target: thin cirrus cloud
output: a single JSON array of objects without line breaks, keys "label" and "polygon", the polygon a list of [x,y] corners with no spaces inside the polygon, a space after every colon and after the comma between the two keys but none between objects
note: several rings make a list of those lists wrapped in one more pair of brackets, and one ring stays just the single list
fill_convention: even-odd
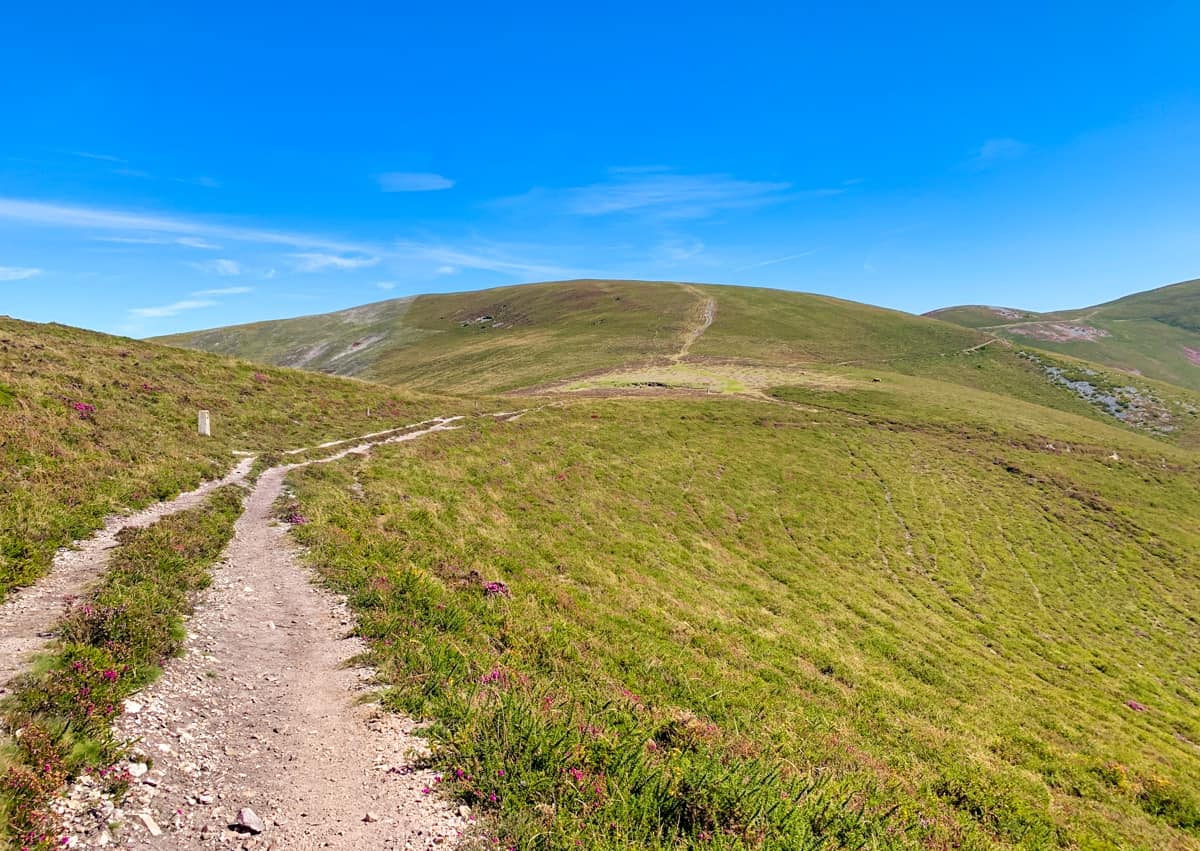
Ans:
[{"label": "thin cirrus cloud", "polygon": [[736,268],[732,271],[739,272],[761,268],[788,262],[806,257],[816,253],[819,249],[810,249],[804,251],[754,262]]},{"label": "thin cirrus cloud", "polygon": [[253,288],[246,286],[234,286],[232,287],[206,289],[193,292],[192,296],[205,297],[221,296],[243,294],[253,292]]},{"label": "thin cirrus cloud", "polygon": [[424,172],[388,172],[377,175],[376,179],[383,192],[419,192],[436,191],[450,189],[455,185],[455,181],[439,174]]},{"label": "thin cirrus cloud", "polygon": [[217,275],[221,277],[234,277],[242,274],[243,270],[241,264],[234,260],[222,258],[191,264],[194,268]]},{"label": "thin cirrus cloud", "polygon": [[535,189],[523,195],[499,200],[499,206],[545,205],[569,214],[592,217],[620,214],[637,215],[661,219],[702,219],[725,211],[754,209],[791,200],[837,195],[845,191],[844,187],[808,189],[797,189],[791,182],[746,180],[726,174],[682,174],[656,166],[644,168],[626,167],[610,169],[608,179],[590,184],[560,189]]},{"label": "thin cirrus cloud", "polygon": [[370,267],[378,264],[381,259],[377,256],[347,256],[335,254],[312,252],[291,255],[296,262],[296,270],[302,272],[312,272],[328,270],[351,270]]},{"label": "thin cirrus cloud", "polygon": [[[458,248],[438,242],[402,240],[387,246],[339,239],[321,235],[232,225],[218,222],[79,205],[0,197],[0,219],[30,225],[87,231],[93,240],[97,231],[118,231],[119,235],[108,239],[178,238],[206,241],[217,240],[300,249],[290,258],[303,272],[334,268],[351,269],[375,265],[384,257],[426,262],[435,269],[450,267],[543,277],[574,277],[582,271],[524,257],[525,247],[476,243],[468,248]],[[271,269],[263,277],[274,276]]]},{"label": "thin cirrus cloud", "polygon": [[93,241],[117,244],[142,245],[180,246],[204,250],[219,250],[221,246],[199,237],[170,237],[136,236],[92,236]]},{"label": "thin cirrus cloud", "polygon": [[22,267],[0,266],[0,282],[8,282],[24,280],[40,275],[43,271],[42,269],[33,267]]},{"label": "thin cirrus cloud", "polygon": [[373,249],[363,244],[316,235],[229,225],[219,223],[185,219],[164,215],[148,214],[103,208],[0,197],[0,219],[20,222],[25,224],[96,231],[121,231],[142,236],[172,234],[189,238],[229,240],[250,243],[276,245],[305,250],[354,253],[371,253]]},{"label": "thin cirrus cloud", "polygon": [[969,160],[968,165],[975,168],[986,168],[1007,161],[1015,160],[1027,153],[1030,149],[1029,145],[1012,138],[994,138],[986,140]]},{"label": "thin cirrus cloud", "polygon": [[402,240],[395,243],[395,251],[399,257],[436,264],[438,275],[452,274],[463,268],[546,278],[579,276],[580,271],[557,265],[528,260],[513,254],[501,246],[483,245],[477,250],[465,250],[444,245]]},{"label": "thin cirrus cloud", "polygon": [[174,316],[187,311],[216,306],[219,302],[209,299],[185,299],[166,305],[130,309],[129,313],[136,317],[147,318],[157,318]]}]

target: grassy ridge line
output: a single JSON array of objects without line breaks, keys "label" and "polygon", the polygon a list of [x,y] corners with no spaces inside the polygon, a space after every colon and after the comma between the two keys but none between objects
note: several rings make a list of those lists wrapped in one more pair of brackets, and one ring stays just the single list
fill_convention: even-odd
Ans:
[{"label": "grassy ridge line", "polygon": [[[1046,313],[992,308],[977,305],[946,308],[925,315],[960,325],[984,330],[1008,339],[1019,345],[1072,356],[1127,371],[1136,370],[1141,374],[1196,391],[1200,389],[1200,364],[1197,359],[1200,348],[1200,280],[1191,280],[1135,294],[1092,307]],[[1076,339],[1063,332],[1075,326]]]},{"label": "grassy ridge line", "polygon": [[0,836],[14,848],[45,849],[59,847],[55,819],[46,806],[70,776],[96,770],[101,782],[119,786],[129,779],[114,766],[122,756],[122,746],[111,734],[111,721],[119,712],[120,701],[156,678],[165,659],[180,653],[185,635],[182,621],[190,611],[192,595],[210,583],[210,567],[219,560],[242,510],[243,488],[230,485],[216,490],[203,505],[167,517],[146,528],[125,530],[119,535],[120,546],[111,553],[108,570],[98,588],[84,600],[75,602],[58,624],[59,641],[56,649],[39,659],[34,670],[16,681],[12,693],[0,707],[5,727],[16,734],[0,752],[4,774],[0,789]]},{"label": "grassy ridge line", "polygon": [[[40,325],[0,317],[0,597],[46,572],[57,549],[94,532],[109,515],[144,506],[194,488],[201,480],[218,478],[234,464],[233,450],[275,451],[373,431],[457,409],[459,403],[362,382],[252,364],[54,325]],[[203,440],[196,435],[196,410],[212,411],[214,436]]]},{"label": "grassy ridge line", "polygon": [[[582,400],[498,426],[481,420],[439,439],[291,475],[300,510],[310,521],[296,530],[326,580],[348,596],[395,707],[436,721],[447,776],[458,794],[496,814],[505,837],[522,847],[617,847],[674,842],[698,848],[777,841],[777,847],[874,843],[879,847],[1200,847],[1200,809],[1193,789],[1200,735],[1191,662],[1197,650],[1192,611],[1200,606],[1190,564],[1200,543],[1190,518],[1200,507],[1194,453],[1066,413],[1027,424],[1033,405],[1001,418],[955,416],[949,387],[906,401],[920,383],[890,389],[887,381],[868,392],[795,395],[796,408],[731,401]],[[801,798],[795,823],[731,792],[721,767],[731,753],[790,768],[776,783],[823,781]],[[621,781],[660,769],[657,759],[681,759],[661,785]],[[961,408],[975,413],[986,396],[963,392]]]}]

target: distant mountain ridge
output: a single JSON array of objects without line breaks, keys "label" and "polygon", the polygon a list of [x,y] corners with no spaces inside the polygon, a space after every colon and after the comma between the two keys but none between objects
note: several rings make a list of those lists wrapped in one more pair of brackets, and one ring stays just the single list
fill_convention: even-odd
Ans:
[{"label": "distant mountain ridge", "polygon": [[1072,310],[1042,313],[1010,307],[970,305],[943,308],[924,315],[999,336],[1021,346],[1070,355],[1133,373],[1200,391],[1200,278],[1130,295],[1095,306]]}]

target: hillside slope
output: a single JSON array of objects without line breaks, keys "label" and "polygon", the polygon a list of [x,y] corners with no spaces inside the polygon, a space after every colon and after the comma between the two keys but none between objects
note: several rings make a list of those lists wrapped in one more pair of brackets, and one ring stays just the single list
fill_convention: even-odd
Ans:
[{"label": "hillside slope", "polygon": [[505,845],[547,849],[1123,848],[1200,848],[1200,696],[1193,662],[1199,652],[1197,570],[1200,470],[1196,453],[1093,419],[934,379],[884,373],[878,383],[863,374],[847,386],[774,388],[770,401],[740,397],[577,397],[504,424],[477,420],[442,438],[295,475],[297,503],[310,522],[295,530],[325,578],[355,606],[392,706],[435,720],[439,766],[452,792],[497,823]]},{"label": "hillside slope", "polygon": [[[447,402],[383,386],[249,363],[56,325],[38,325],[0,316],[0,599],[13,585],[28,582],[46,568],[55,549],[98,528],[105,515],[169,497],[229,470],[236,460],[232,450],[268,452],[366,433],[444,412]],[[202,439],[195,433],[198,409],[211,411],[214,434]]]},{"label": "hillside slope", "polygon": [[1001,336],[1020,345],[1069,355],[1200,391],[1200,280],[1192,280],[1128,296],[1092,307],[1051,313],[1038,313],[1010,308],[977,306],[952,307],[933,311],[928,316]]},{"label": "hillside slope", "polygon": [[443,391],[480,392],[511,391],[622,366],[669,362],[691,356],[752,359],[772,364],[878,362],[894,357],[955,351],[985,340],[982,335],[894,311],[802,293],[723,286],[649,282],[583,280],[526,285],[447,295],[427,295],[375,304],[329,314],[200,331],[159,338],[160,342],[282,364],[362,376],[387,383]]}]

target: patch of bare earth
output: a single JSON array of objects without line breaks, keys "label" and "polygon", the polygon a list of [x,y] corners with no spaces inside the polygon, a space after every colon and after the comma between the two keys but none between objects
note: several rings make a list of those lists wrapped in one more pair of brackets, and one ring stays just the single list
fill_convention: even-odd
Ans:
[{"label": "patch of bare earth", "polygon": [[149,526],[166,516],[199,505],[211,491],[226,484],[243,482],[246,478],[254,459],[248,456],[223,478],[208,482],[171,500],[154,504],[133,514],[110,517],[94,535],[70,548],[61,548],[55,556],[50,572],[35,584],[15,591],[0,607],[0,695],[11,679],[27,666],[32,656],[43,650],[53,637],[52,630],[68,600],[84,593],[106,569],[109,551],[117,546],[117,534],[123,529]]},{"label": "patch of bare earth", "polygon": [[1200,366],[1200,350],[1184,346],[1183,349],[1185,356],[1194,364]]},{"label": "patch of bare earth", "polygon": [[[437,778],[422,762],[429,749],[410,721],[368,702],[373,672],[351,664],[365,647],[350,635],[353,620],[343,601],[317,585],[283,526],[271,516],[286,474],[299,464],[273,468],[262,474],[249,496],[224,559],[190,621],[184,656],[168,662],[161,678],[126,703],[115,733],[135,744],[130,792],[119,802],[104,796],[90,778],[79,778],[58,803],[74,847],[298,849],[424,849],[454,847],[472,819],[469,809],[452,806],[437,794]],[[344,449],[313,464],[451,428],[453,419],[440,419],[427,428]]]},{"label": "patch of bare earth", "polygon": [[1012,333],[1050,342],[1093,342],[1112,335],[1106,330],[1079,323],[1060,322],[1058,323],[1041,323],[1016,326],[1010,326],[1006,330]]}]

